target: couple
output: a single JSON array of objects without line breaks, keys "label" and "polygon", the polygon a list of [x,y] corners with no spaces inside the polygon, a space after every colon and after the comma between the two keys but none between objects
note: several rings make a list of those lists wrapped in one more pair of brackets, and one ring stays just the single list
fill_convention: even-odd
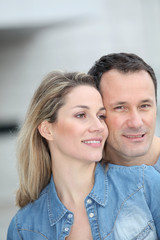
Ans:
[{"label": "couple", "polygon": [[151,67],[135,54],[118,53],[104,56],[98,60],[89,72],[89,75],[80,73],[68,73],[52,72],[45,78],[35,93],[31,102],[24,125],[20,132],[18,146],[18,161],[20,184],[16,197],[17,205],[21,208],[11,221],[8,231],[7,240],[43,240],[47,239],[60,240],[98,240],[102,239],[115,240],[148,239],[152,240],[160,239],[160,158],[160,139],[154,136],[156,117],[157,83],[155,75]]}]

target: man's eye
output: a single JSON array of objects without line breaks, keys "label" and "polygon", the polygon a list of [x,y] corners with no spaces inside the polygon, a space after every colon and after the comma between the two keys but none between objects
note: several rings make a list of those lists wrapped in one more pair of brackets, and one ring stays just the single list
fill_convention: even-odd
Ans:
[{"label": "man's eye", "polygon": [[122,110],[126,108],[123,106],[117,106],[113,109],[118,110]]},{"label": "man's eye", "polygon": [[151,107],[151,105],[149,104],[144,104],[140,106],[140,108],[145,109],[147,109]]}]

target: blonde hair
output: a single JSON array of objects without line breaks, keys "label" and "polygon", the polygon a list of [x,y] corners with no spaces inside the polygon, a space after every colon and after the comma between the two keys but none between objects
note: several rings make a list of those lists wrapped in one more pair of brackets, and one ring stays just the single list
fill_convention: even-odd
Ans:
[{"label": "blonde hair", "polygon": [[64,105],[65,101],[65,96],[69,93],[71,89],[80,85],[89,85],[95,87],[94,81],[92,77],[86,74],[76,72],[72,73],[58,72],[52,72],[46,76],[34,94],[32,99],[28,110],[26,116],[23,126],[20,131],[18,138],[17,147],[18,169],[20,185],[16,195],[16,203],[19,207],[23,207],[27,204],[34,201],[38,198],[40,193],[44,188],[48,184],[51,177],[51,158],[49,148],[47,142],[40,134],[38,130],[39,124],[45,120],[51,123],[56,122],[58,110]]}]

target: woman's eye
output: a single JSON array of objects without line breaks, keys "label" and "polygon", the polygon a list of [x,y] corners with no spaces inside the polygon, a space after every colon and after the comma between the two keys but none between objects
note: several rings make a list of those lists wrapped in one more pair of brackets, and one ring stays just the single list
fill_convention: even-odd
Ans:
[{"label": "woman's eye", "polygon": [[99,119],[104,120],[106,119],[106,115],[102,114],[98,116]]},{"label": "woman's eye", "polygon": [[85,118],[86,117],[85,113],[80,113],[75,115],[77,116],[75,117],[80,118]]}]

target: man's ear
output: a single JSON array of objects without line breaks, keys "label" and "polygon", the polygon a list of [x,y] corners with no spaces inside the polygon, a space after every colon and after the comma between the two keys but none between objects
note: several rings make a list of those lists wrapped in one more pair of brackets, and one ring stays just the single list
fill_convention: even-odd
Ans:
[{"label": "man's ear", "polygon": [[42,122],[38,127],[39,132],[41,135],[43,137],[47,140],[53,140],[53,130],[52,123],[50,123],[46,120]]}]

